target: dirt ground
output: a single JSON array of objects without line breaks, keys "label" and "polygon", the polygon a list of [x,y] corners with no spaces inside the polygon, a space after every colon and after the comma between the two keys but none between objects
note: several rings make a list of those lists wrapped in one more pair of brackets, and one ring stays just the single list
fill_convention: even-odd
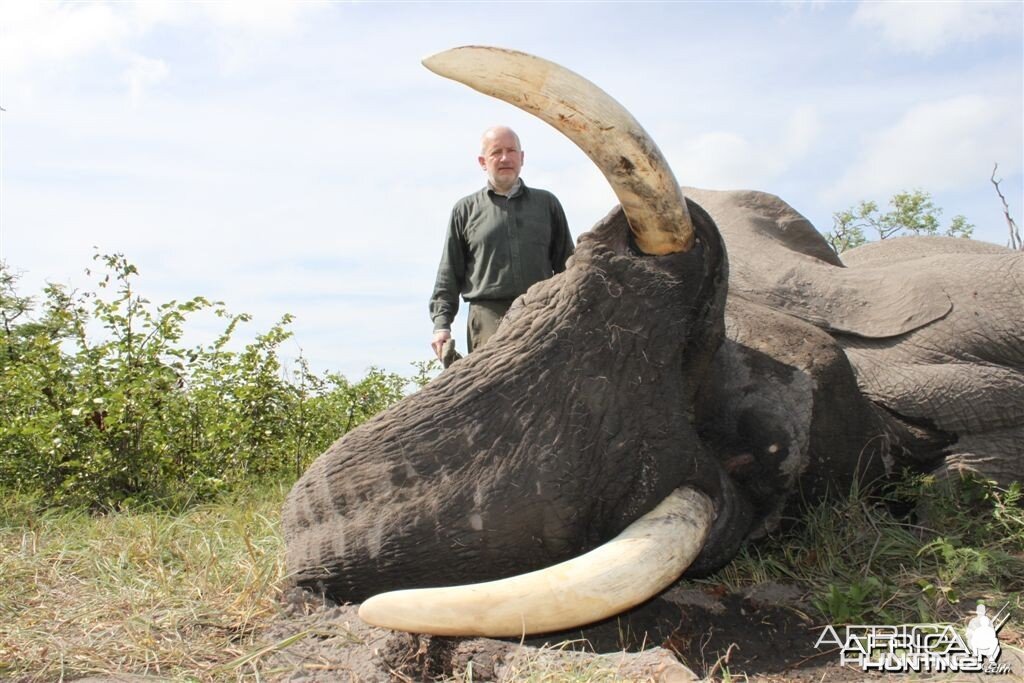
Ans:
[{"label": "dirt ground", "polygon": [[262,635],[267,651],[261,671],[265,679],[307,683],[334,681],[425,681],[448,677],[469,681],[516,681],[528,677],[540,681],[664,681],[723,680],[828,682],[837,681],[1024,681],[1024,636],[1009,623],[999,633],[1004,650],[999,664],[1010,664],[1013,673],[1008,676],[958,674],[942,676],[878,675],[839,665],[839,652],[817,650],[814,646],[825,624],[791,586],[765,583],[740,594],[673,589],[624,615],[583,629],[519,641],[430,637],[393,632],[364,625],[357,617],[355,606],[339,606],[319,601],[299,590],[289,595],[285,614]]}]

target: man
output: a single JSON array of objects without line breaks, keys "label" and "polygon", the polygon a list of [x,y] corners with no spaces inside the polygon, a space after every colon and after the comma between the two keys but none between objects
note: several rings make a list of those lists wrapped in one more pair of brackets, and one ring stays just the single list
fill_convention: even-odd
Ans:
[{"label": "man", "polygon": [[487,175],[487,186],[457,202],[452,211],[444,247],[430,304],[430,313],[435,326],[431,346],[440,360],[446,342],[451,338],[451,324],[458,310],[460,294],[470,305],[468,324],[468,352],[480,348],[494,332],[513,300],[535,283],[564,270],[566,261],[574,250],[563,209],[555,196],[547,191],[527,187],[519,177],[524,158],[518,136],[509,127],[497,126],[488,129],[483,135],[478,162]]}]

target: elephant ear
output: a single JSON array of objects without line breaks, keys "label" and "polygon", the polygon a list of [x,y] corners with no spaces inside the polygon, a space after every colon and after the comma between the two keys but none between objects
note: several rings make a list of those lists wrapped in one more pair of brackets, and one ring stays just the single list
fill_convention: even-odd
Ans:
[{"label": "elephant ear", "polygon": [[855,268],[846,268],[811,223],[794,209],[774,195],[752,191],[715,191],[684,187],[684,194],[702,206],[712,216],[725,240],[730,260],[730,292],[740,294],[743,298],[787,313],[826,330],[869,338],[887,338],[907,333],[946,316],[952,308],[952,301],[941,289],[937,291],[932,278],[911,268],[902,270],[882,264],[866,263]]}]

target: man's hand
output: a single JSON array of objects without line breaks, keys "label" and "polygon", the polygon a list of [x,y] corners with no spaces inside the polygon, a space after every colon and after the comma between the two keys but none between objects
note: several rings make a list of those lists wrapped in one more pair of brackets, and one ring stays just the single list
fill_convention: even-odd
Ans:
[{"label": "man's hand", "polygon": [[443,360],[442,355],[444,343],[451,338],[450,330],[437,330],[434,334],[431,344],[431,346],[439,360]]}]

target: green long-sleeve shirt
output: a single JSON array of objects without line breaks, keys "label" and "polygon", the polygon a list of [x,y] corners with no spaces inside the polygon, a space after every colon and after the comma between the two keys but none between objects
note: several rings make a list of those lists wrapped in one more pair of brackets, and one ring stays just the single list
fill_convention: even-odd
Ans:
[{"label": "green long-sleeve shirt", "polygon": [[452,210],[444,247],[430,304],[430,313],[435,330],[449,329],[458,311],[460,294],[465,301],[513,299],[526,291],[531,285],[565,269],[565,262],[574,250],[564,212],[557,198],[550,192],[528,187],[520,181],[519,189],[506,198],[487,187],[458,201]]}]

